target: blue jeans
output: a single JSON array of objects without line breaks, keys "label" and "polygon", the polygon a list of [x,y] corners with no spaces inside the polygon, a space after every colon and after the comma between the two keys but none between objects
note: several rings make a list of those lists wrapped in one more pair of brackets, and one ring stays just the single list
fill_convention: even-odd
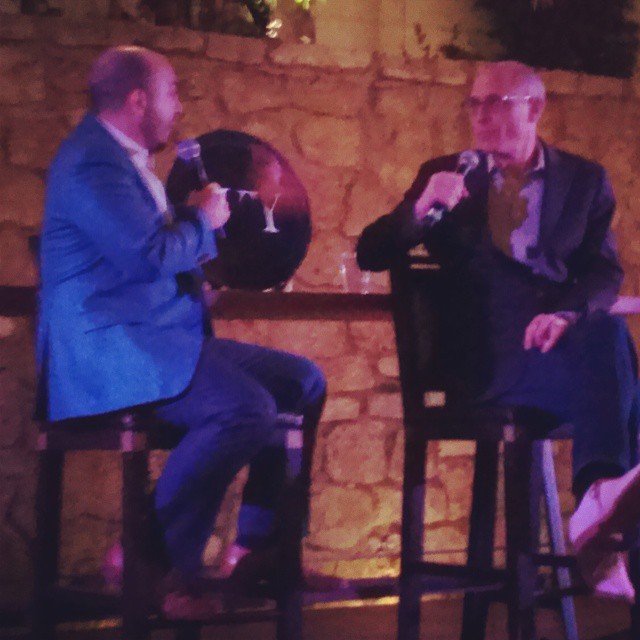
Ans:
[{"label": "blue jeans", "polygon": [[570,422],[574,425],[573,458],[574,491],[579,497],[597,478],[621,476],[636,459],[636,444],[640,404],[639,400],[636,355],[624,319],[602,313],[596,313],[580,320],[566,332],[554,348],[545,354],[534,348],[526,353],[526,365],[523,372],[508,391],[489,401],[493,404],[535,407],[551,412],[562,422]]},{"label": "blue jeans", "polygon": [[[170,455],[156,488],[155,502],[158,519],[163,529],[167,553],[173,566],[188,574],[196,574],[201,567],[201,557],[211,532],[226,489],[243,466],[250,464],[249,476],[244,491],[238,526],[238,543],[253,549],[268,543],[275,526],[275,512],[285,478],[286,454],[282,432],[276,421],[277,413],[319,414],[326,390],[325,376],[314,363],[303,357],[254,345],[224,339],[206,338],[198,364],[189,386],[180,396],[160,404],[155,411],[159,417],[185,430],[186,435]],[[308,428],[315,428],[314,420],[304,420]]]}]

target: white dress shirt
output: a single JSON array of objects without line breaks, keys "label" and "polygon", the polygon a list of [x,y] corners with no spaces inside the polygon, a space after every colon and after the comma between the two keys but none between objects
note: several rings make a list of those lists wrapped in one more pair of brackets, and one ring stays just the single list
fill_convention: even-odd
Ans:
[{"label": "white dress shirt", "polygon": [[116,127],[98,116],[99,121],[112,136],[127,152],[130,158],[155,201],[159,210],[165,218],[170,218],[168,203],[164,186],[162,182],[153,171],[154,164],[154,160],[147,149],[129,137]]}]

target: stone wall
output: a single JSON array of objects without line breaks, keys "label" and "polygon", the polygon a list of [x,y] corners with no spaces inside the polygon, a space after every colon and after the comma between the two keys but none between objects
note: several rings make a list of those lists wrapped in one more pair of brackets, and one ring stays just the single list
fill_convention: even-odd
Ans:
[{"label": "stone wall", "polygon": [[[92,59],[107,44],[139,43],[167,53],[178,72],[185,111],[179,137],[190,137],[222,126],[246,131],[267,140],[286,155],[307,188],[312,205],[314,231],[309,253],[293,281],[294,290],[338,290],[339,255],[350,248],[363,226],[391,208],[411,182],[422,159],[467,147],[470,133],[458,106],[468,91],[475,64],[436,58],[407,62],[399,57],[374,55],[362,50],[283,44],[115,22],[73,24],[63,19],[27,17],[0,13],[0,284],[33,284],[37,277],[27,250],[27,236],[37,230],[41,218],[45,171],[59,142],[81,116],[85,108],[84,80]],[[315,358],[328,374],[330,395],[320,432],[314,465],[311,531],[305,550],[306,562],[345,576],[391,574],[397,571],[402,447],[401,412],[391,322],[238,322],[217,323],[217,333],[289,349]],[[556,72],[543,74],[551,95],[541,131],[549,141],[604,163],[610,171],[619,202],[615,222],[627,278],[624,292],[638,295],[640,202],[639,150],[636,132],[640,106],[636,81],[621,81]],[[32,327],[28,319],[0,319],[0,608],[23,605],[30,585],[29,546],[33,531],[34,456]],[[74,570],[94,572],[106,547],[118,536],[119,468],[115,457],[83,454],[70,459],[65,497],[63,567]],[[442,442],[429,453],[428,472],[430,483],[427,517],[432,526],[428,542],[430,553],[463,559],[471,472],[471,445]],[[207,555],[212,561],[232,533],[239,483],[232,490]],[[572,508],[568,487],[569,450],[559,449],[563,510]],[[159,157],[159,170],[166,176],[173,160],[170,151]],[[376,276],[375,286],[386,287],[385,276]],[[162,465],[161,455],[155,461],[156,472]]]}]

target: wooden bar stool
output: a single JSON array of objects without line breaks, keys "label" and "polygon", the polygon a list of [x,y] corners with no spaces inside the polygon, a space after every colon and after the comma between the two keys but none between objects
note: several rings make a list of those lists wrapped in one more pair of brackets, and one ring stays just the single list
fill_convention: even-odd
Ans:
[{"label": "wooden bar stool", "polygon": [[[569,569],[575,560],[566,556],[551,444],[551,439],[571,439],[571,427],[557,425],[553,417],[539,410],[524,407],[471,409],[459,406],[443,392],[442,367],[442,342],[438,334],[440,304],[438,298],[446,292],[441,272],[425,258],[410,258],[391,269],[392,298],[404,415],[405,439],[398,622],[398,640],[418,640],[420,631],[420,598],[425,593],[464,591],[462,640],[484,640],[489,604],[496,600],[507,602],[509,640],[536,640],[535,611],[545,598],[552,598],[560,603],[567,640],[577,640],[577,630],[572,596],[581,590],[572,585]],[[424,562],[424,510],[426,487],[425,464],[429,443],[438,440],[470,440],[476,443],[467,561],[465,565]],[[496,567],[493,562],[499,455],[500,446],[503,452],[505,494],[506,568]],[[544,495],[548,522],[551,553],[540,554],[541,500]],[[552,567],[554,576],[553,589],[543,589],[539,566]]]},{"label": "wooden bar stool", "polygon": [[[281,561],[291,563],[281,569],[286,576],[294,576],[279,587],[273,608],[222,613],[201,624],[163,620],[153,602],[151,569],[156,559],[148,545],[151,504],[149,497],[149,453],[153,450],[171,450],[178,444],[182,436],[180,431],[166,424],[159,424],[150,411],[132,410],[107,415],[42,424],[38,440],[39,462],[36,502],[37,519],[34,552],[34,593],[31,614],[32,640],[54,640],[58,622],[118,616],[122,617],[122,637],[127,640],[144,640],[154,629],[173,628],[175,640],[197,640],[203,624],[223,624],[269,619],[276,621],[278,640],[300,640],[302,620],[299,576],[300,568],[291,564],[299,561],[300,537],[286,536],[287,551],[281,554]],[[70,451],[118,451],[122,461],[122,536],[124,566],[122,592],[115,594],[95,586],[79,585],[68,577],[61,577],[59,567],[60,523],[65,455]],[[293,485],[301,470],[302,432],[302,416],[282,414],[278,420],[285,432],[288,461],[288,482]],[[298,525],[293,532],[301,531]]]}]

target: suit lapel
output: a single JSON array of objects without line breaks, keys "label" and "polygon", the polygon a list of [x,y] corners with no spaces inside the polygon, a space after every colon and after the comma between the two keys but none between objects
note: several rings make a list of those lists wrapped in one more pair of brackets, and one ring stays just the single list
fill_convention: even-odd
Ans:
[{"label": "suit lapel", "polygon": [[466,180],[467,189],[470,194],[469,200],[463,201],[464,210],[468,211],[472,225],[479,228],[485,224],[488,216],[487,211],[489,187],[491,181],[487,165],[487,156],[483,153],[481,156],[481,161],[478,167],[470,173]]},{"label": "suit lapel", "polygon": [[87,114],[86,119],[87,124],[95,130],[105,141],[122,164],[129,166],[135,175],[138,185],[153,208],[157,215],[161,215],[156,202],[148,186],[145,182],[129,156],[128,152],[122,146],[108,131],[98,120],[93,114]]},{"label": "suit lapel", "polygon": [[538,247],[545,251],[551,243],[556,226],[563,213],[567,195],[573,179],[574,168],[569,162],[563,162],[556,149],[544,144],[545,164],[544,189],[540,214],[540,231]]}]

